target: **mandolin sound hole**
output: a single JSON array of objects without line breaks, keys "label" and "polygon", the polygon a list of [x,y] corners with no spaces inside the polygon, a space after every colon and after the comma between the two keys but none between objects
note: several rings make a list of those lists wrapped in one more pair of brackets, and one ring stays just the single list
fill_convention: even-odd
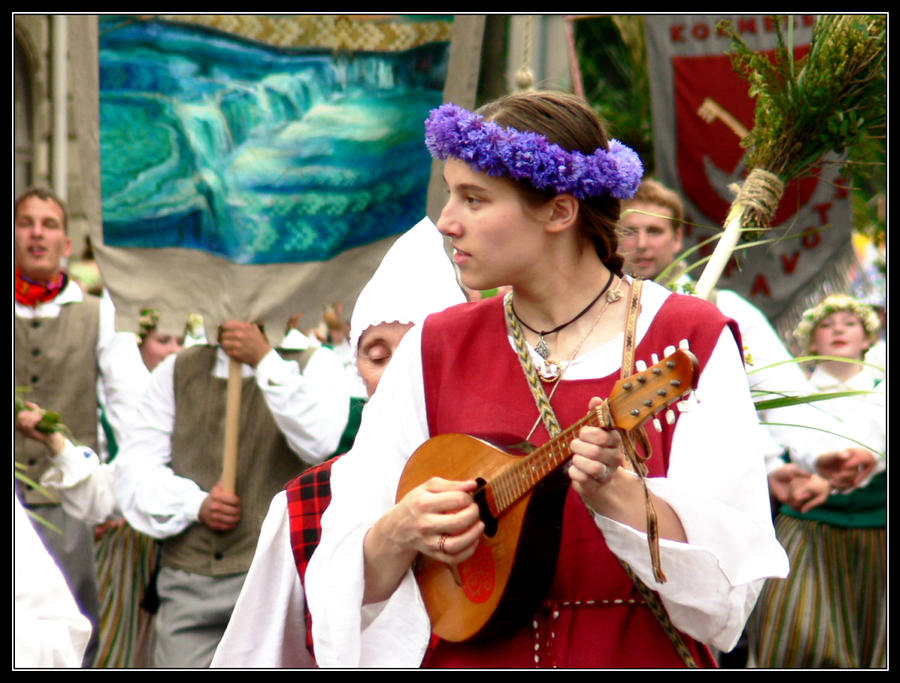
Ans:
[{"label": "mandolin sound hole", "polygon": [[493,537],[497,532],[498,528],[498,520],[491,514],[486,495],[486,486],[487,482],[482,478],[478,477],[476,481],[478,485],[473,497],[479,508],[480,516],[485,525],[484,534],[489,537]]}]

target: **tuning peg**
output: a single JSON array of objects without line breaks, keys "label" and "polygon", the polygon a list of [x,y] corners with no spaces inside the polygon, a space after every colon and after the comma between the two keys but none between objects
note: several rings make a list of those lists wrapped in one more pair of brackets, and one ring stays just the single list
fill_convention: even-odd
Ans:
[{"label": "tuning peg", "polygon": [[670,345],[664,349],[664,356],[666,357],[670,356],[676,352],[676,348],[674,346]]},{"label": "tuning peg", "polygon": [[690,350],[689,347],[689,343],[687,339],[682,339],[679,343],[679,348],[683,350]]},{"label": "tuning peg", "polygon": [[647,363],[641,360],[639,360],[635,362],[635,368],[638,372],[642,372],[646,371],[647,367]]},{"label": "tuning peg", "polygon": [[675,413],[672,409],[668,409],[665,413],[665,417],[667,424],[671,425],[675,423],[676,419]]},{"label": "tuning peg", "polygon": [[662,427],[659,419],[657,418],[652,419],[653,425],[657,432],[662,432]]},{"label": "tuning peg", "polygon": [[657,354],[653,353],[655,354],[651,354],[651,363],[655,365],[659,362],[659,358]]}]

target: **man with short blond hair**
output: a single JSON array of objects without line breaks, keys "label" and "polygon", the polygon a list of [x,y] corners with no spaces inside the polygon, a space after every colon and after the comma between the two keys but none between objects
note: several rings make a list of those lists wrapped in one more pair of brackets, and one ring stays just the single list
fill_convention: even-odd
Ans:
[{"label": "man with short blond hair", "polygon": [[646,178],[633,198],[623,203],[620,239],[621,250],[626,259],[624,268],[627,273],[646,279],[655,279],[672,264],[682,247],[684,212],[684,205],[677,194],[657,181]]}]

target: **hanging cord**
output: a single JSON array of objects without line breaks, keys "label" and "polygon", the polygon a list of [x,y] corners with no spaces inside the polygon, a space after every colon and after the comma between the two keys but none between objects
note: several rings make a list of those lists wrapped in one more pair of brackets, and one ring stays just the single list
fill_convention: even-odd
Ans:
[{"label": "hanging cord", "polygon": [[532,89],[534,82],[534,75],[530,65],[530,58],[532,43],[532,15],[526,15],[526,22],[525,39],[523,51],[523,59],[522,64],[516,74],[515,79],[516,85],[519,91],[526,91]]}]

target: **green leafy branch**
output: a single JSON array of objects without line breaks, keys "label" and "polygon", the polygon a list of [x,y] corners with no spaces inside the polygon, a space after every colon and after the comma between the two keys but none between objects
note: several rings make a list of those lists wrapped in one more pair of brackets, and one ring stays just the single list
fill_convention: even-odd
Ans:
[{"label": "green leafy branch", "polygon": [[[826,15],[817,17],[807,55],[795,58],[791,23],[785,37],[785,25],[791,17],[774,17],[777,45],[772,60],[765,53],[752,51],[729,21],[720,22],[718,28],[732,40],[731,58],[734,68],[749,84],[749,95],[756,100],[754,127],[740,143],[748,150],[746,167],[762,169],[778,176],[784,182],[808,174],[829,152],[840,154],[872,137],[883,137],[886,133],[886,15]],[[765,226],[765,220],[746,212],[744,225]]]},{"label": "green leafy branch", "polygon": [[822,428],[808,425],[760,421],[760,424],[767,426],[776,426],[802,428],[816,431],[833,435],[855,443],[864,448],[873,452],[882,458],[886,459],[886,453],[875,448],[858,440],[836,432]]},{"label": "green leafy branch", "polygon": [[[61,416],[58,412],[41,409],[42,417],[34,427],[39,431],[46,434],[50,434],[58,432],[67,438],[72,438],[71,432],[64,423]],[[18,416],[21,411],[29,409],[27,402],[22,395],[32,389],[29,387],[17,387],[15,390],[14,405],[14,416]]]},{"label": "green leafy branch", "polygon": [[[35,427],[38,431],[46,434],[59,433],[66,437],[71,439],[71,433],[58,412],[42,410],[42,417]],[[27,468],[23,463],[14,462],[14,476],[22,485],[38,491],[50,500],[59,501],[53,492],[42,486],[26,474]],[[14,391],[14,417],[18,415],[20,411],[30,409],[22,395],[30,391],[30,387],[17,387]],[[39,523],[56,532],[61,534],[62,530],[40,516],[26,508],[26,513]]]}]

